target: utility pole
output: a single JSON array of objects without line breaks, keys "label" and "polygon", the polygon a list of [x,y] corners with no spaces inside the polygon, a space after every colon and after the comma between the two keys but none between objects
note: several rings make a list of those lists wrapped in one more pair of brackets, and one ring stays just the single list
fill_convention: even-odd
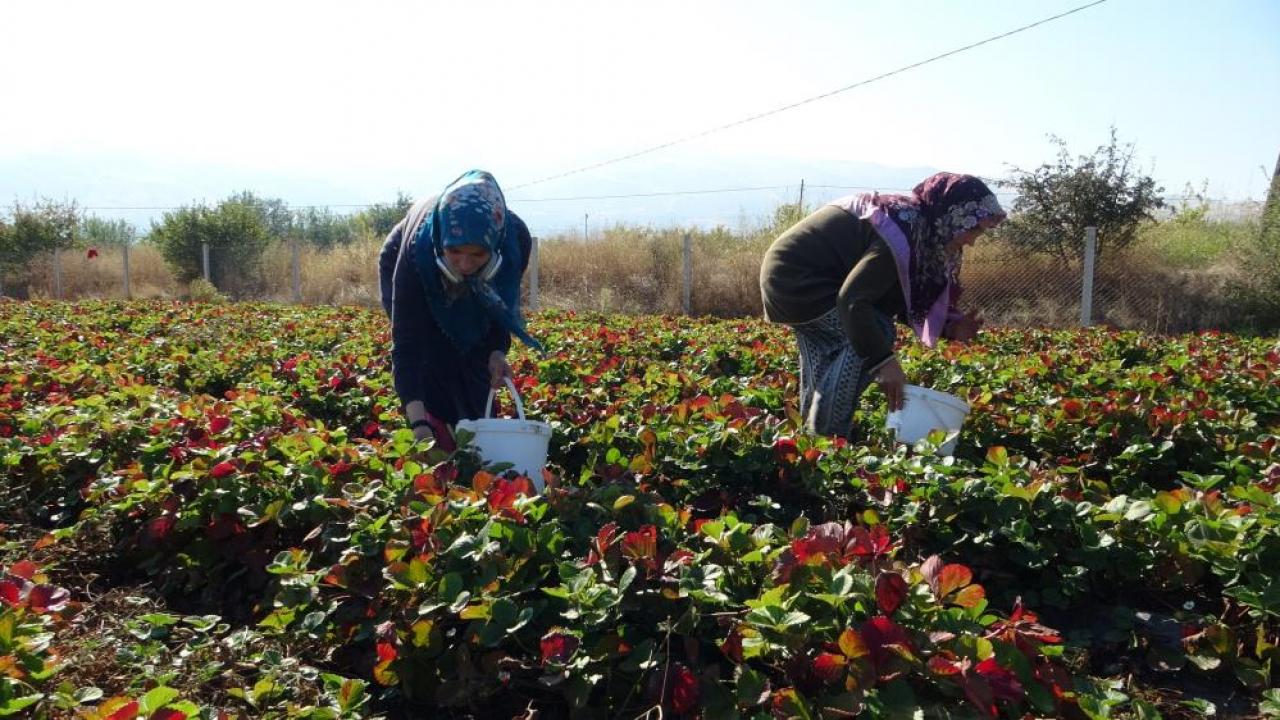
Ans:
[{"label": "utility pole", "polygon": [[797,218],[804,216],[804,195],[805,181],[803,178],[800,184],[799,197],[797,205]]},{"label": "utility pole", "polygon": [[589,236],[588,233],[588,222],[589,214],[584,213],[584,242],[586,242]]}]

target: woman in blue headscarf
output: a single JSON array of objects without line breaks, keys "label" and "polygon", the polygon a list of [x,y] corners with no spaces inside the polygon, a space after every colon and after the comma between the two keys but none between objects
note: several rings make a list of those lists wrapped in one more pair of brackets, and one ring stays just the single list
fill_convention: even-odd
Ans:
[{"label": "woman in blue headscarf", "polygon": [[499,387],[512,372],[506,357],[513,334],[536,350],[542,347],[526,333],[519,303],[520,284],[530,256],[531,238],[525,223],[508,211],[500,187],[491,174],[475,169],[459,177],[437,196],[417,202],[388,235],[380,255],[380,285],[382,304],[392,324],[392,365],[395,387],[417,439],[435,438],[438,445],[449,451],[455,447],[449,427],[459,420],[483,416],[489,389]]}]

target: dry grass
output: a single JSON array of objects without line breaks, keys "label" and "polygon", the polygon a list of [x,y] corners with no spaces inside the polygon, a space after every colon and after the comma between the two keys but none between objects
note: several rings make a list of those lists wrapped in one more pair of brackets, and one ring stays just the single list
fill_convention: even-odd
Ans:
[{"label": "dry grass", "polygon": [[[299,283],[303,303],[377,306],[379,302],[378,255],[382,244],[380,238],[366,237],[356,242],[327,251],[306,247],[299,249]],[[265,291],[264,298],[281,302],[291,302],[294,298],[292,262],[292,248],[286,243],[271,245],[264,254],[259,269]]]},{"label": "dry grass", "polygon": [[[691,305],[693,315],[758,316],[761,310],[758,286],[759,260],[777,229],[764,227],[739,231],[617,226],[588,242],[566,236],[544,238],[540,243],[540,307],[626,313],[680,313],[683,306],[683,236],[689,232],[693,253]],[[1250,303],[1250,293],[1261,296],[1246,253],[1238,247],[1249,229],[1194,234],[1181,224],[1164,233],[1149,230],[1138,245],[1122,253],[1107,253],[1098,261],[1093,303],[1095,323],[1163,332],[1180,332],[1206,328],[1263,329],[1277,321],[1274,303]],[[1017,251],[997,243],[981,243],[967,252],[963,276],[966,307],[980,308],[991,325],[1069,327],[1080,321],[1081,277],[1079,264],[1046,257],[1020,257]],[[378,305],[377,260],[382,238],[370,237],[325,252],[308,246],[300,250],[301,301],[312,304]],[[80,251],[63,252],[63,298],[107,298],[123,296],[121,250],[106,247],[91,261]],[[281,243],[270,246],[254,268],[239,268],[232,297],[293,302],[292,247]],[[190,290],[176,281],[155,249],[142,244],[131,251],[132,296],[154,298],[188,298]],[[32,297],[53,297],[52,262],[45,256],[28,267]]]},{"label": "dry grass", "polygon": [[[1235,252],[1220,253],[1194,269],[1167,261],[1168,243],[1151,241],[1099,259],[1095,273],[1092,318],[1095,324],[1172,333],[1207,328],[1227,328],[1239,325],[1235,288],[1244,287],[1249,273]],[[679,312],[682,305],[682,231],[616,228],[588,243],[575,238],[550,238],[541,244],[541,306],[629,313]],[[1082,283],[1080,264],[1049,257],[1024,257],[1010,247],[988,242],[967,251],[962,279],[965,290],[962,305],[980,309],[991,325],[1069,327],[1080,323]],[[761,314],[757,280],[760,258],[771,237],[759,233],[744,239],[697,232],[692,234],[693,256],[692,312],[696,315],[736,316]]]},{"label": "dry grass", "polygon": [[[553,237],[540,242],[540,306],[547,307],[631,313],[680,313],[683,306],[683,238],[686,232],[678,228],[661,230],[619,227],[607,230],[602,238],[586,242],[575,238]],[[759,314],[761,308],[758,286],[759,259],[767,245],[756,238],[742,239],[721,231],[709,232],[689,231],[693,256],[690,301],[692,314],[728,316]]]},{"label": "dry grass", "polygon": [[[1145,243],[1121,252],[1106,254],[1098,259],[1095,272],[1092,312],[1093,323],[1120,328],[1169,333],[1239,326],[1237,289],[1246,285],[1248,271],[1233,253],[1225,253],[1195,269],[1167,264],[1160,248]],[[989,324],[1020,327],[1033,326],[1068,327],[1080,323],[1083,282],[1079,263],[1044,257],[1022,258],[1006,247],[994,244],[975,247],[966,259],[962,280],[966,289],[962,304],[982,309]]]},{"label": "dry grass", "polygon": [[[89,258],[85,250],[68,250],[60,254],[62,281],[62,296],[66,298],[121,298],[125,296],[123,249],[118,247],[99,248],[97,257]],[[130,295],[135,298],[164,298],[177,296],[182,289],[156,248],[140,244],[129,250],[130,274]],[[55,296],[55,274],[52,256],[42,254],[27,265],[28,290],[32,298],[51,298]]]}]

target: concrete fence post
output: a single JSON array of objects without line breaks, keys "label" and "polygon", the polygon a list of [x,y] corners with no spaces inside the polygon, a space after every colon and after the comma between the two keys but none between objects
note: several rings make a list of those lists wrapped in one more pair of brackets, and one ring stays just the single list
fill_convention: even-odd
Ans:
[{"label": "concrete fence post", "polygon": [[60,250],[55,248],[53,252],[54,293],[55,299],[62,299],[63,291],[61,257]]},{"label": "concrete fence post", "polygon": [[123,247],[122,260],[123,258],[123,287],[124,297],[127,299],[131,298],[130,269],[130,246],[127,242]]},{"label": "concrete fence post", "polygon": [[299,304],[302,302],[302,297],[300,273],[300,242],[295,238],[291,244],[292,285],[292,290],[293,302]]},{"label": "concrete fence post", "polygon": [[1082,267],[1081,323],[1084,328],[1092,325],[1092,308],[1097,240],[1097,227],[1091,226],[1086,228],[1086,236],[1084,242],[1084,253]]},{"label": "concrete fence post", "polygon": [[682,306],[683,312],[686,316],[692,314],[691,293],[693,279],[692,266],[692,251],[691,234],[686,232],[683,237],[683,271],[682,294]]}]

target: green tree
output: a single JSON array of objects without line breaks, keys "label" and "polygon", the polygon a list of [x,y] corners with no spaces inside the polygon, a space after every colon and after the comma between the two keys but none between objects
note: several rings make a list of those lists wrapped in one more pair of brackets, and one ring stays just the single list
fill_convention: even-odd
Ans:
[{"label": "green tree", "polygon": [[35,254],[74,247],[78,241],[79,209],[75,201],[59,202],[47,199],[42,199],[28,205],[15,201],[5,232],[0,235],[0,262],[7,267],[24,266]]},{"label": "green tree", "polygon": [[250,209],[258,215],[262,225],[271,239],[278,240],[292,236],[296,229],[296,218],[295,213],[285,201],[279,198],[263,198],[251,191],[244,190],[227,198],[224,203],[233,203]]},{"label": "green tree", "polygon": [[1248,280],[1233,288],[1233,293],[1242,315],[1252,319],[1252,323],[1257,330],[1272,331],[1280,327],[1280,159],[1278,159],[1271,183],[1268,196],[1263,208],[1254,242],[1245,249],[1244,259],[1251,271]]},{"label": "green tree", "polygon": [[6,286],[8,277],[12,274],[3,259],[3,249],[9,246],[10,241],[9,234],[11,229],[7,221],[4,217],[0,216],[0,298],[6,294]]},{"label": "green tree", "polygon": [[373,205],[353,216],[353,224],[361,232],[381,238],[389,234],[391,230],[405,215],[413,204],[414,198],[400,191],[395,201],[391,203]]},{"label": "green tree", "polygon": [[124,219],[108,220],[93,216],[82,218],[78,232],[83,244],[94,246],[113,246],[117,247],[134,244],[137,238],[137,228]]},{"label": "green tree", "polygon": [[1272,256],[1280,260],[1280,157],[1278,157],[1272,177],[1268,195],[1261,218],[1260,229],[1261,245],[1264,250],[1269,250]]},{"label": "green tree", "polygon": [[61,202],[48,199],[41,199],[29,204],[15,202],[7,220],[0,219],[0,276],[8,294],[25,297],[27,289],[27,264],[38,255],[71,248],[78,244],[79,209],[75,201]]},{"label": "green tree", "polygon": [[353,217],[335,214],[327,208],[313,208],[298,211],[295,215],[295,235],[310,245],[323,249],[328,249],[351,242],[357,238],[357,223]]},{"label": "green tree", "polygon": [[1098,227],[1098,251],[1123,248],[1135,241],[1140,223],[1154,219],[1153,211],[1164,206],[1160,194],[1164,189],[1134,166],[1134,144],[1121,145],[1113,126],[1108,144],[1100,146],[1091,154],[1072,158],[1064,141],[1054,136],[1049,138],[1058,148],[1057,160],[1028,171],[1015,168],[1010,185],[1018,192],[1009,221],[1000,227],[999,236],[1030,252],[1053,254],[1065,260],[1082,254],[1085,229],[1090,226]]},{"label": "green tree", "polygon": [[218,260],[211,269],[211,279],[220,290],[243,287],[254,274],[263,251],[271,238],[258,205],[242,194],[225,200],[213,208],[197,205],[165,213],[159,223],[154,222],[147,239],[156,246],[181,280],[188,282],[202,275],[202,247],[206,242]]}]

